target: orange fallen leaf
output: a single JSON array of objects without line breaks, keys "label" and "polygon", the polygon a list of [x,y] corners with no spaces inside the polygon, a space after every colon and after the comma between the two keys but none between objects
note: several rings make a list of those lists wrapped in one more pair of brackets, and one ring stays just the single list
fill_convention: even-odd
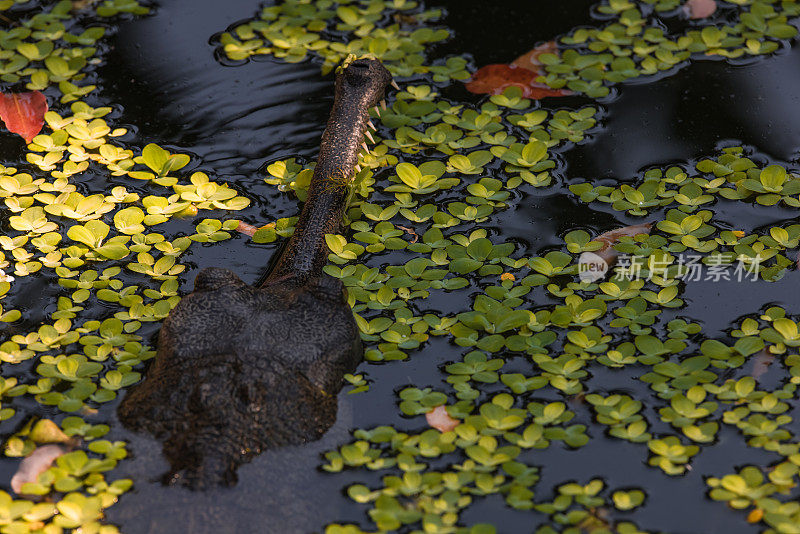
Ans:
[{"label": "orange fallen leaf", "polygon": [[57,458],[66,453],[66,449],[62,446],[50,444],[38,447],[31,454],[24,458],[16,472],[13,476],[10,483],[12,489],[15,493],[20,494],[23,484],[36,482],[40,474],[48,469]]},{"label": "orange fallen leaf", "polygon": [[500,275],[501,280],[506,281],[508,280],[513,281],[517,278],[511,273],[505,272]]},{"label": "orange fallen leaf", "polygon": [[683,7],[684,12],[692,19],[697,19],[706,18],[713,14],[717,8],[716,0],[688,0]]},{"label": "orange fallen leaf", "polygon": [[48,109],[46,97],[38,91],[19,93],[0,93],[0,118],[8,130],[21,136],[25,139],[26,143],[30,143],[35,136],[39,134],[44,124],[44,115]]},{"label": "orange fallen leaf", "polygon": [[435,428],[441,432],[446,432],[451,431],[460,424],[460,421],[451,417],[447,412],[445,406],[441,405],[436,407],[426,414],[426,420],[431,427]]}]

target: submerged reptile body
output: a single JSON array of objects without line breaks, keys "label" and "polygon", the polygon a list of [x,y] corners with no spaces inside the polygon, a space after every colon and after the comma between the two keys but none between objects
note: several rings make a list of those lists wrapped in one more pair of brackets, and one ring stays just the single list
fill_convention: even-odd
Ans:
[{"label": "submerged reptile body", "polygon": [[163,451],[172,468],[166,479],[195,488],[235,483],[237,467],[265,449],[318,440],[336,419],[337,397],[345,373],[352,372],[362,358],[360,336],[340,281],[322,273],[328,254],[324,236],[339,231],[359,153],[369,119],[367,110],[381,100],[391,77],[378,60],[357,59],[337,72],[335,102],[320,146],[320,153],[305,203],[293,236],[262,286],[248,286],[229,270],[209,267],[197,275],[194,291],[182,299],[165,321],[159,334],[157,355],[143,382],[131,390],[119,407],[120,420],[130,429],[149,432],[163,442]]}]

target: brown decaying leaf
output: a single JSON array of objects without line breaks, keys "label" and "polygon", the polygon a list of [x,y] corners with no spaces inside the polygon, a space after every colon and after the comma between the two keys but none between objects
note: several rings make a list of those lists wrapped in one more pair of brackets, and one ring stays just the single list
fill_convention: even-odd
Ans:
[{"label": "brown decaying leaf", "polygon": [[414,229],[400,225],[397,225],[398,228],[406,232],[407,234],[412,236],[413,238],[411,242],[412,244],[417,242],[419,237],[419,236],[414,230]]},{"label": "brown decaying leaf", "polygon": [[10,483],[12,489],[15,493],[20,494],[24,484],[29,483],[36,482],[40,474],[48,469],[56,459],[67,452],[65,448],[59,445],[50,444],[38,447],[28,456],[22,460],[16,472],[13,476]]},{"label": "brown decaying leaf", "polygon": [[460,424],[460,421],[451,417],[446,411],[446,407],[442,405],[443,406],[438,406],[426,414],[426,420],[431,427],[435,428],[441,432],[446,432],[451,431]]}]

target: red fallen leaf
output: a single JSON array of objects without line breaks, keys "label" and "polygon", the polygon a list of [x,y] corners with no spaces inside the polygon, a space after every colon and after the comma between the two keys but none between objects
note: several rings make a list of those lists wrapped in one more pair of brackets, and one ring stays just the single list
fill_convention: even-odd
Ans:
[{"label": "red fallen leaf", "polygon": [[62,446],[50,444],[38,447],[28,456],[23,459],[16,472],[13,476],[10,483],[12,489],[15,493],[20,494],[23,484],[31,482],[36,482],[40,474],[48,469],[58,457],[66,453],[66,449]]},{"label": "red fallen leaf", "polygon": [[593,282],[604,278],[609,268],[615,264],[620,253],[612,247],[623,237],[628,236],[633,237],[639,234],[649,234],[653,223],[646,223],[638,225],[633,225],[609,231],[601,234],[592,240],[603,243],[604,247],[592,252],[583,252],[579,258],[579,278],[583,281]]},{"label": "red fallen leaf", "polygon": [[571,94],[569,90],[551,88],[546,85],[534,81],[540,74],[526,68],[503,64],[491,64],[481,68],[474,73],[470,81],[465,84],[468,91],[477,94],[501,94],[507,87],[516,86],[521,87],[524,98],[539,99],[551,96],[563,96]]},{"label": "red fallen leaf", "polygon": [[538,74],[542,73],[541,65],[543,64],[538,59],[541,54],[557,54],[557,46],[554,40],[541,44],[530,51],[520,56],[510,63],[511,66],[519,67],[534,71]]},{"label": "red fallen leaf", "polygon": [[0,92],[0,117],[8,130],[21,136],[29,143],[41,130],[44,123],[44,115],[48,109],[46,97],[39,91],[16,93],[6,94]]},{"label": "red fallen leaf", "polygon": [[699,19],[708,17],[716,11],[717,5],[715,0],[688,0],[683,7],[684,12],[692,19]]},{"label": "red fallen leaf", "polygon": [[460,421],[451,417],[447,412],[445,406],[441,405],[426,413],[426,420],[431,427],[435,428],[441,432],[447,432],[452,430],[460,424]]}]

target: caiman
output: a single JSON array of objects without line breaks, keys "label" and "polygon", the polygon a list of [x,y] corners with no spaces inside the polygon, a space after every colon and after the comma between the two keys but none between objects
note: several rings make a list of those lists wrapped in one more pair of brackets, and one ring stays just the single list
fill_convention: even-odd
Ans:
[{"label": "caiman", "polygon": [[117,410],[123,425],[135,431],[149,432],[163,443],[163,452],[171,467],[164,481],[194,488],[235,484],[237,467],[267,449],[318,440],[336,420],[337,396],[345,374],[353,371],[363,356],[360,336],[340,281],[323,273],[329,253],[324,235],[339,233],[365,136],[371,138],[369,110],[381,102],[392,76],[377,59],[349,58],[336,72],[334,104],[321,141],[319,156],[294,233],[262,284],[249,286],[230,270],[212,267],[202,270],[195,279],[194,291],[184,297],[164,321],[158,337],[157,354],[142,383],[131,389]]}]

